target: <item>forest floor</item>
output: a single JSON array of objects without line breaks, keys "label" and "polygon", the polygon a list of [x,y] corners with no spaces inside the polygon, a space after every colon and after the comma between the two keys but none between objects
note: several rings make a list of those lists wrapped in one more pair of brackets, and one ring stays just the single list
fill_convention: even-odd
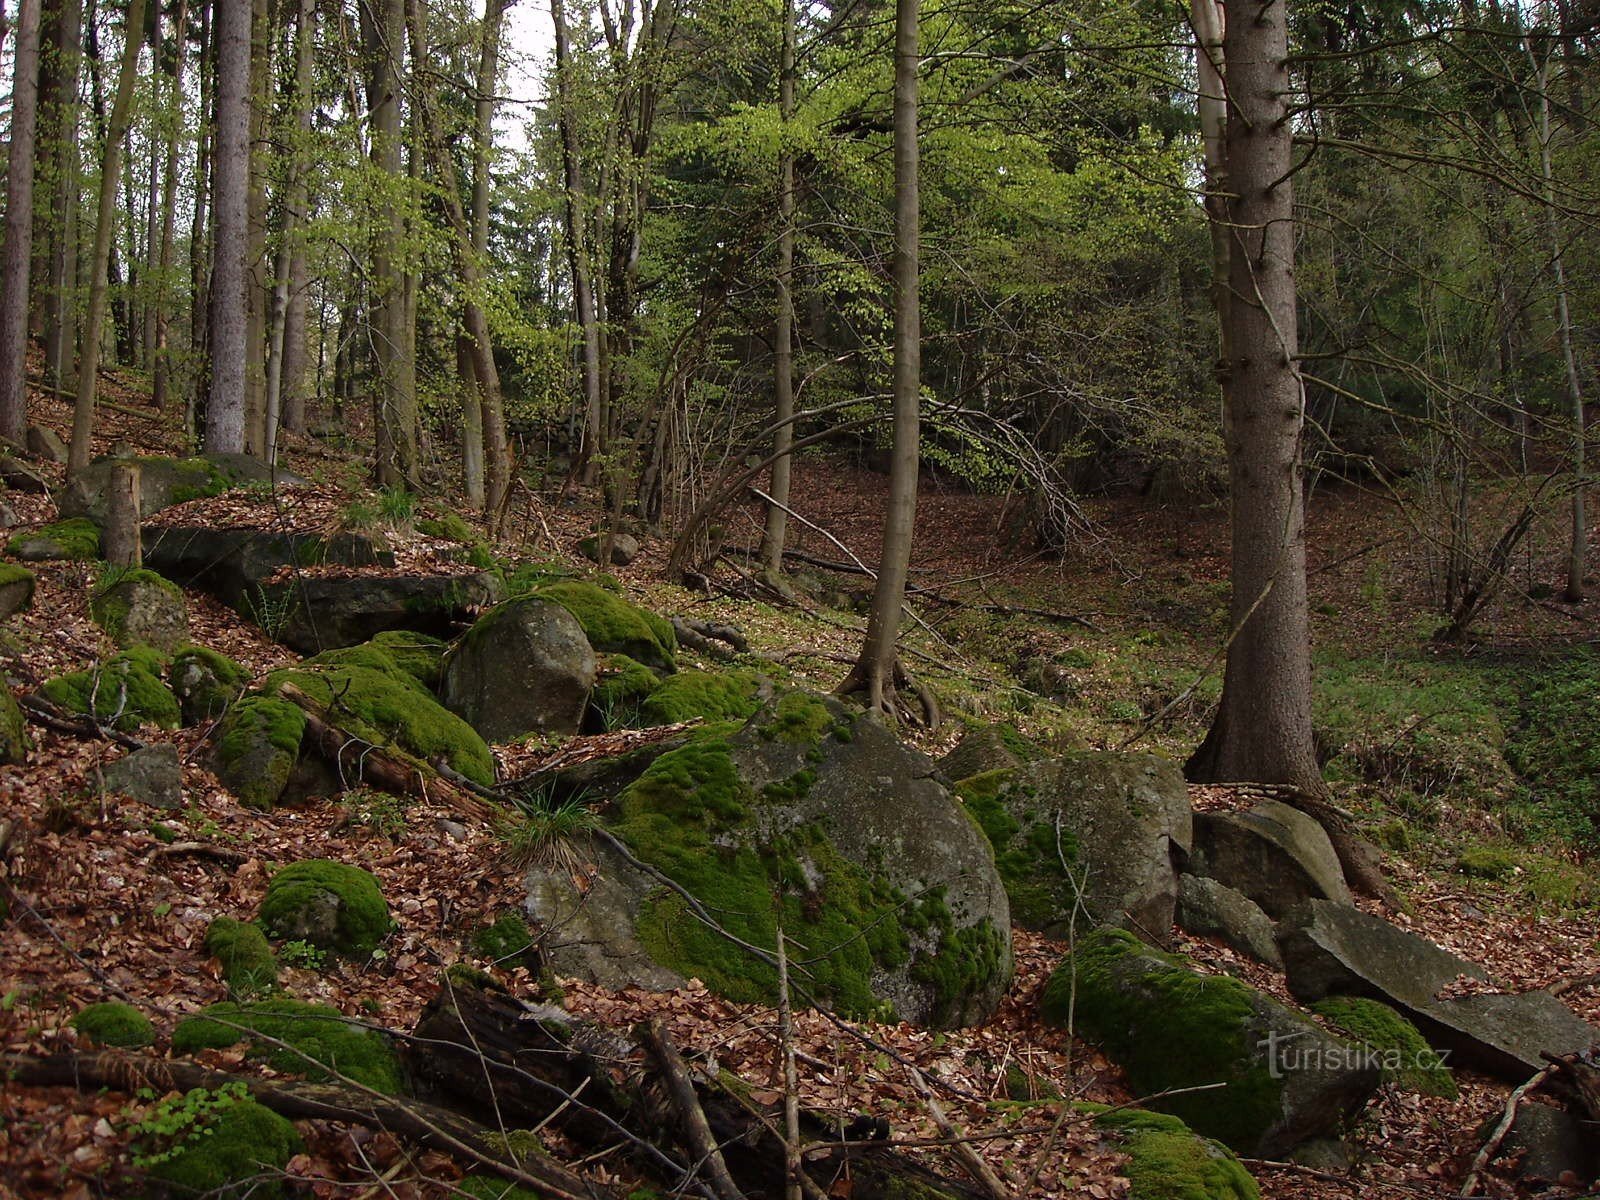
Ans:
[{"label": "forest floor", "polygon": [[[106,795],[99,771],[119,748],[36,727],[28,764],[0,769],[0,817],[15,833],[0,868],[13,908],[0,930],[0,1044],[6,1053],[55,1053],[78,1045],[67,1020],[86,1003],[125,998],[155,1018],[160,1053],[177,1019],[227,995],[200,941],[212,917],[253,913],[274,864],[318,856],[360,863],[379,877],[399,928],[372,961],[290,965],[288,989],[393,1029],[409,1029],[449,963],[474,960],[464,935],[521,905],[520,876],[500,858],[493,832],[441,807],[354,792],[342,801],[262,812],[242,807],[207,770],[205,727],[159,735],[183,754],[186,809],[162,812]],[[1428,541],[1400,505],[1347,484],[1314,493],[1308,533],[1319,674],[1333,697],[1326,718],[1343,739],[1331,759],[1341,798],[1374,823],[1400,821],[1385,862],[1406,906],[1392,917],[1485,966],[1513,988],[1570,982],[1562,997],[1591,1021],[1600,1021],[1600,884],[1576,852],[1517,841],[1512,787],[1480,789],[1478,754],[1511,737],[1509,717],[1487,734],[1476,724],[1480,665],[1571,654],[1600,636],[1600,603],[1561,607],[1526,595],[1559,580],[1561,530],[1540,527],[1515,574],[1520,590],[1486,612],[1467,648],[1430,644]],[[1087,533],[1071,554],[1051,558],[1005,542],[1006,503],[929,481],[920,503],[913,580],[920,588],[908,659],[956,718],[914,739],[935,755],[959,737],[963,718],[1008,719],[1045,745],[1141,746],[1181,757],[1195,743],[1216,690],[1216,651],[1227,631],[1226,507],[1122,498],[1086,503]],[[1056,1104],[1017,1103],[1018,1072],[1031,1092],[1118,1103],[1135,1099],[1104,1056],[1038,1020],[1036,996],[1066,947],[1019,931],[1016,981],[997,1015],[979,1028],[937,1035],[902,1025],[861,1027],[877,1050],[816,1013],[799,1019],[803,1102],[845,1120],[863,1111],[888,1117],[898,1140],[938,1137],[897,1055],[958,1092],[951,1112],[1016,1196],[1125,1196],[1121,1156],[1083,1121],[1055,1121]],[[1453,1194],[1509,1087],[1463,1072],[1459,1100],[1420,1097],[1387,1086],[1351,1134],[1356,1158],[1347,1173],[1251,1162],[1264,1196],[1386,1199]],[[150,1103],[136,1096],[0,1084],[0,1196],[118,1196],[134,1189],[130,1129]],[[739,596],[737,575],[717,570],[728,591],[696,595],[661,577],[666,546],[647,538],[639,560],[615,573],[640,602],[660,612],[733,621],[749,635],[752,653],[814,687],[836,685],[859,646],[860,618],[847,609]],[[617,993],[562,980],[568,1008],[615,1027],[659,1015],[688,1055],[708,1057],[765,1092],[778,1090],[775,1012],[721,1000],[694,984],[674,994]],[[307,1148],[288,1171],[305,1195],[402,1198],[451,1195],[462,1168],[440,1155],[328,1122],[301,1122]],[[101,656],[103,636],[86,613],[92,567],[45,563],[32,608],[13,621],[3,652],[12,683],[23,690]],[[802,459],[794,483],[795,508],[870,566],[876,555],[885,478],[835,454]],[[570,561],[598,511],[587,501],[532,494],[515,509],[509,555]],[[260,672],[296,657],[213,600],[190,592],[192,637]],[[317,482],[301,499],[304,522],[337,525],[354,497],[344,454],[304,441],[287,446],[287,464]],[[182,440],[171,423],[108,409],[99,452],[120,440],[144,453],[173,453]],[[1208,940],[1179,938],[1198,963],[1285,996],[1281,978]],[[1524,856],[1509,878],[1481,880],[1452,869],[1462,847],[1505,840]],[[55,519],[48,498],[13,492],[4,497],[25,527]],[[835,541],[802,525],[790,545],[820,560],[845,557]],[[632,1183],[626,1161],[605,1159],[582,1167],[601,1182]],[[269,1072],[234,1050],[204,1052],[201,1059],[233,1071]],[[542,743],[507,749],[502,766],[522,769],[555,748]],[[733,515],[731,544],[757,538],[754,509]],[[389,536],[421,558],[431,551],[401,520]],[[273,500],[230,495],[226,503],[240,520]],[[43,402],[37,418],[65,433],[66,405]],[[1228,789],[1194,789],[1200,806],[1236,803]],[[962,1169],[942,1148],[915,1149],[951,1175]],[[1520,1195],[1517,1184],[1490,1174],[1482,1195]],[[533,987],[524,968],[495,969],[513,990]],[[120,404],[138,403],[137,381],[107,389]],[[866,588],[866,576],[833,575],[835,587]],[[449,511],[444,499],[425,503],[412,518]]]}]

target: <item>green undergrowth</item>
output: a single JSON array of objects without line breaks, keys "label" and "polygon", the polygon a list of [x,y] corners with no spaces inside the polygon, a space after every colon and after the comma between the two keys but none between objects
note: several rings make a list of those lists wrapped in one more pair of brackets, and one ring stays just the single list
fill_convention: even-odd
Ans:
[{"label": "green undergrowth", "polygon": [[248,1041],[251,1055],[265,1059],[274,1069],[302,1074],[318,1082],[341,1075],[385,1094],[398,1094],[402,1089],[402,1073],[392,1048],[382,1034],[350,1023],[332,1007],[277,997],[250,1003],[226,1002],[210,1006],[179,1023],[172,1036],[173,1052],[188,1055],[204,1049],[220,1049]]},{"label": "green undergrowth", "polygon": [[1411,1092],[1453,1100],[1459,1095],[1455,1080],[1438,1053],[1434,1051],[1412,1022],[1391,1007],[1375,1000],[1358,997],[1334,996],[1313,1003],[1310,1009],[1343,1034],[1374,1052],[1383,1078]]},{"label": "green undergrowth", "polygon": [[69,673],[46,682],[39,690],[46,700],[68,711],[95,717],[125,732],[133,732],[145,723],[165,729],[177,729],[181,719],[181,710],[177,699],[162,679],[166,666],[166,658],[149,647],[134,647],[109,659],[93,669]]},{"label": "green undergrowth", "polygon": [[174,1195],[215,1197],[219,1200],[267,1200],[285,1195],[280,1172],[304,1146],[291,1121],[247,1097],[243,1083],[234,1083],[214,1091],[199,1088],[155,1103],[131,1129],[134,1161]]},{"label": "green undergrowth", "polygon": [[589,706],[603,731],[634,727],[642,724],[641,705],[662,682],[656,672],[626,655],[613,654],[600,656],[598,679],[590,695]]}]

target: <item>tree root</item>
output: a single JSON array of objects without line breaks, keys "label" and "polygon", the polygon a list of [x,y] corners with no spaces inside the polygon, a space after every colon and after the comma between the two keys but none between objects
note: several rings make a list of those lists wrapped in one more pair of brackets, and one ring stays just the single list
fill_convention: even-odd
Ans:
[{"label": "tree root", "polygon": [[[876,712],[891,724],[901,722],[935,731],[942,723],[942,711],[932,690],[909,673],[897,655],[886,668],[873,663],[863,655],[833,694],[840,697],[865,696],[865,706],[870,711]],[[903,697],[904,691],[915,695],[916,707],[912,708]]]}]

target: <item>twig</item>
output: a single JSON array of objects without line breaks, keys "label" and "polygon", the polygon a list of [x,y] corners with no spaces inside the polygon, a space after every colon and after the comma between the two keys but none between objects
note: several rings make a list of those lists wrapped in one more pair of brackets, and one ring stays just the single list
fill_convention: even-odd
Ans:
[{"label": "twig", "polygon": [[102,724],[92,718],[70,716],[40,696],[24,696],[18,699],[30,722],[58,733],[98,740],[109,740],[130,749],[145,749],[148,744],[138,738]]},{"label": "twig", "polygon": [[1478,1187],[1479,1177],[1495,1156],[1514,1122],[1519,1107],[1527,1094],[1541,1085],[1558,1070],[1556,1064],[1551,1063],[1513,1090],[1507,1100],[1503,1114],[1488,1138],[1473,1160],[1458,1195],[1463,1198],[1472,1196]]},{"label": "twig", "polygon": [[778,965],[778,1018],[784,1092],[784,1120],[785,1188],[786,1200],[801,1200],[803,1168],[800,1153],[800,1132],[798,1090],[798,1075],[795,1056],[789,991],[788,962],[785,934],[780,924],[776,934]]},{"label": "twig", "polygon": [[669,1095],[682,1123],[685,1136],[707,1169],[713,1189],[720,1200],[743,1200],[743,1195],[733,1180],[697,1096],[687,1066],[667,1033],[663,1023],[658,1017],[646,1027],[645,1037],[665,1076]]},{"label": "twig", "polygon": [[927,1111],[944,1134],[951,1139],[957,1155],[974,1179],[979,1182],[994,1200],[1010,1200],[1010,1194],[1007,1188],[959,1130],[954,1126],[933,1094],[924,1075],[919,1069],[911,1067],[910,1074],[921,1095]]}]

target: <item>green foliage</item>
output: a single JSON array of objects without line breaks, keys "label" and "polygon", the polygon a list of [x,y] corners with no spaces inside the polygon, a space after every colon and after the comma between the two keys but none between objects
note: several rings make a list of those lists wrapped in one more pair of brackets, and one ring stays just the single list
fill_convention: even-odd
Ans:
[{"label": "green foliage", "polygon": [[1456,1083],[1441,1057],[1407,1018],[1389,1006],[1375,1000],[1359,997],[1334,996],[1312,1003],[1311,1010],[1340,1032],[1376,1053],[1383,1079],[1397,1083],[1406,1090],[1453,1100],[1459,1095]]},{"label": "green foliage", "polygon": [[248,1040],[250,1054],[264,1059],[277,1070],[299,1073],[319,1082],[340,1074],[390,1096],[402,1091],[402,1076],[392,1048],[380,1033],[351,1024],[334,1008],[276,997],[247,1004],[228,1002],[210,1006],[179,1023],[172,1038],[174,1053],[191,1054],[204,1049],[222,1049]]},{"label": "green foliage", "polygon": [[123,1002],[113,1001],[93,1004],[83,1008],[68,1023],[82,1035],[98,1045],[126,1049],[135,1049],[151,1045],[156,1037],[152,1023],[142,1012]]},{"label": "green foliage", "polygon": [[500,843],[500,858],[515,869],[526,870],[534,867],[567,868],[575,865],[579,857],[577,841],[600,825],[598,819],[579,797],[548,807],[532,804],[519,808],[517,814],[504,819],[495,830]]},{"label": "green foliage", "polygon": [[717,673],[692,669],[670,676],[650,692],[640,705],[640,721],[646,725],[676,724],[699,718],[710,722],[749,718],[759,707],[760,676],[754,672],[739,670]]},{"label": "green foliage", "polygon": [[134,647],[89,670],[74,672],[46,681],[39,692],[52,703],[68,711],[88,715],[125,732],[134,732],[144,723],[171,730],[178,727],[181,717],[178,701],[162,680],[165,664],[161,656],[144,647]]},{"label": "green foliage", "polygon": [[357,788],[345,792],[338,802],[351,823],[397,841],[405,833],[407,816],[410,805],[408,798],[368,788]]},{"label": "green foliage", "polygon": [[7,552],[16,556],[26,543],[49,542],[53,549],[52,558],[76,560],[92,560],[98,558],[100,549],[100,530],[93,521],[84,516],[51,523],[33,531],[24,531],[13,535],[7,543]]},{"label": "green foliage", "polygon": [[601,726],[606,731],[632,727],[640,723],[640,705],[660,683],[660,677],[649,668],[625,655],[601,655],[599,677],[590,695],[590,709],[599,715]]},{"label": "green foliage", "polygon": [[1595,696],[1600,695],[1600,655],[1587,651],[1550,663],[1545,669],[1528,673],[1518,689],[1516,717],[1506,744],[1506,758],[1521,779],[1512,800],[1511,825],[1534,845],[1556,839],[1572,841],[1590,850],[1600,849],[1600,726],[1594,719]]},{"label": "green foliage", "polygon": [[[329,860],[305,860],[284,866],[271,878],[260,906],[259,920],[264,930],[273,937],[307,937],[325,948],[347,955],[367,955],[376,949],[392,928],[387,906],[375,877],[363,869]],[[338,912],[332,933],[317,928],[316,915],[332,903]],[[308,911],[313,919],[308,923]]]},{"label": "green foliage", "polygon": [[670,623],[629,603],[596,584],[572,580],[554,583],[538,588],[537,594],[563,606],[577,619],[590,643],[597,652],[623,654],[651,668],[669,671],[674,669],[675,634]]},{"label": "green foliage", "polygon": [[407,489],[400,487],[385,487],[378,492],[375,504],[377,514],[388,525],[397,528],[409,525],[415,514],[417,502],[416,496]]},{"label": "green foliage", "polygon": [[328,959],[327,951],[301,939],[292,939],[284,942],[280,948],[281,957],[285,965],[292,968],[314,971],[322,971],[327,967]]},{"label": "green foliage", "polygon": [[285,1195],[280,1181],[270,1176],[284,1167],[304,1147],[292,1123],[261,1104],[241,1096],[229,1104],[222,1101],[189,1109],[190,1100],[179,1101],[179,1115],[194,1114],[190,1132],[147,1167],[151,1174],[177,1193],[225,1198],[270,1198]]},{"label": "green foliage", "polygon": [[219,959],[232,997],[241,1000],[248,1000],[276,989],[278,965],[266,937],[256,925],[225,917],[216,917],[207,929],[204,942],[206,951]]}]

